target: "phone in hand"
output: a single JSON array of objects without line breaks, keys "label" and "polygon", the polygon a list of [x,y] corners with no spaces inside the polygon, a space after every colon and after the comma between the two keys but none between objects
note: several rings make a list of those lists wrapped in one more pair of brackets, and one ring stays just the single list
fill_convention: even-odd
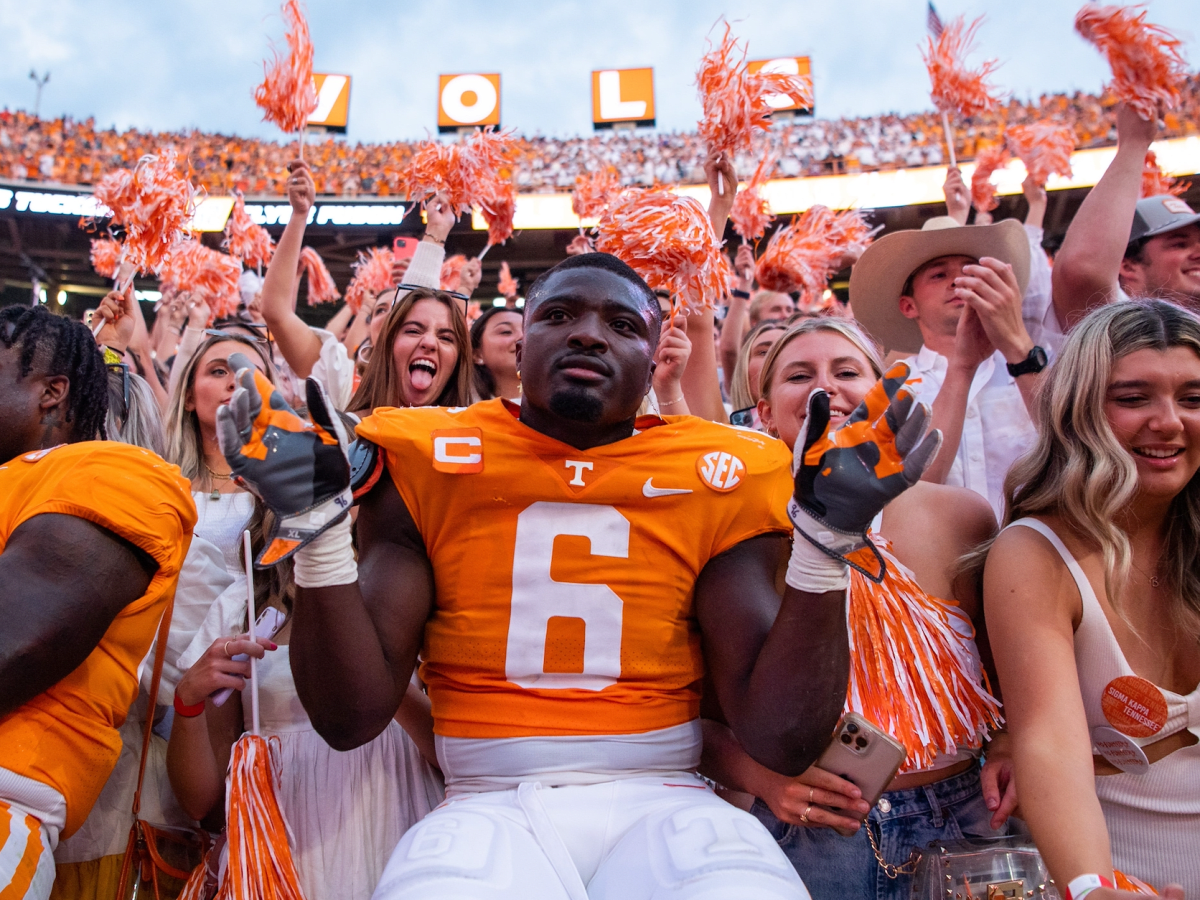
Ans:
[{"label": "phone in hand", "polygon": [[396,262],[411,259],[415,253],[419,240],[413,237],[396,237],[393,242],[393,257]]},{"label": "phone in hand", "polygon": [[[282,627],[286,620],[286,614],[277,608],[267,606],[263,609],[256,622],[254,632],[256,637],[269,640],[274,637]],[[214,707],[221,707],[232,695],[235,688],[223,688],[212,695]],[[245,654],[235,654],[230,659],[241,662],[250,658]]]},{"label": "phone in hand", "polygon": [[[876,804],[906,758],[906,751],[903,745],[857,713],[849,712],[844,715],[838,725],[833,740],[816,762],[817,766],[855,785],[862,793],[862,799],[872,806]],[[838,809],[837,813],[857,818],[856,814]]]}]

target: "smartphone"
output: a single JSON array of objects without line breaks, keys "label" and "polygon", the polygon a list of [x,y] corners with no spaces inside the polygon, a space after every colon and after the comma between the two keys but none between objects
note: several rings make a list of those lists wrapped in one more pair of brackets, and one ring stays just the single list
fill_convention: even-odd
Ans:
[{"label": "smartphone", "polygon": [[906,758],[906,751],[903,745],[858,714],[851,712],[845,714],[836,729],[834,738],[815,765],[852,783],[859,788],[865,801],[872,806],[876,804]]},{"label": "smartphone", "polygon": [[393,257],[395,261],[399,261],[411,259],[415,253],[418,243],[418,239],[411,237],[395,237],[393,244]]},{"label": "smartphone", "polygon": [[[286,613],[273,607],[266,607],[262,611],[256,622],[254,630],[256,637],[269,640],[281,629],[286,620]],[[234,688],[223,688],[212,695],[213,704],[217,707],[222,706],[233,694]],[[236,654],[231,657],[232,660],[241,662],[250,658],[245,654]]]}]

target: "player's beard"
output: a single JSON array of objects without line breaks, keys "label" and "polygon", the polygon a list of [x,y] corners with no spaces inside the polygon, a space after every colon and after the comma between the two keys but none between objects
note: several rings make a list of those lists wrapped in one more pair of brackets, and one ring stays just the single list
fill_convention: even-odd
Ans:
[{"label": "player's beard", "polygon": [[603,413],[603,403],[601,399],[588,391],[574,388],[569,388],[553,393],[549,402],[550,410],[562,418],[572,421],[594,423],[600,419]]}]

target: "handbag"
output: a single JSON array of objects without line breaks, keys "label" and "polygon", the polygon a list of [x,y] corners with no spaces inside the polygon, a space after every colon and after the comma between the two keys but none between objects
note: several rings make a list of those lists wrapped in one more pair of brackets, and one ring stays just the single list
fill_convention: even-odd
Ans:
[{"label": "handbag", "polygon": [[1059,894],[1039,853],[1029,836],[1009,835],[936,842],[919,852],[912,883],[911,900],[1031,900],[1059,900]]},{"label": "handbag", "polygon": [[210,842],[208,834],[203,829],[155,825],[141,819],[139,815],[143,783],[153,730],[153,721],[174,601],[173,595],[158,628],[149,697],[136,789],[132,807],[133,819],[117,885],[115,900],[130,900],[152,896],[154,900],[172,900],[177,897],[194,868],[204,860]]}]

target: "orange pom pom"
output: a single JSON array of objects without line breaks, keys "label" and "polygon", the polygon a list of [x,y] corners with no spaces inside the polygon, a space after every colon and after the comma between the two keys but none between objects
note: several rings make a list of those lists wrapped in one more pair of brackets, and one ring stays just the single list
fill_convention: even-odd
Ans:
[{"label": "orange pom pom", "polygon": [[799,75],[765,72],[749,73],[746,61],[746,48],[732,37],[730,27],[727,23],[720,45],[703,56],[696,77],[703,113],[697,128],[711,155],[721,154],[728,158],[749,149],[756,131],[769,129],[772,109],[766,98],[780,94],[787,96],[805,108],[812,107],[813,97],[810,83]]},{"label": "orange pom pom", "polygon": [[992,174],[997,170],[1004,167],[1010,159],[1010,153],[1002,146],[993,146],[983,149],[978,153],[971,181],[972,204],[977,211],[988,212],[998,207],[999,202],[995,194],[995,187],[991,181]]},{"label": "orange pom pom", "polygon": [[922,53],[931,80],[931,97],[938,110],[948,113],[956,112],[966,118],[994,109],[998,103],[991,92],[995,89],[985,81],[998,66],[995,60],[985,61],[976,72],[966,68],[965,57],[973,49],[975,34],[983,18],[977,19],[966,27],[964,18],[960,16],[946,24],[939,38],[929,37]]},{"label": "orange pom pom", "polygon": [[860,253],[870,244],[873,231],[857,210],[835,212],[816,204],[773,235],[756,266],[756,280],[764,289],[781,292],[803,291],[811,299],[823,294],[830,276],[841,267],[846,254]]},{"label": "orange pom pom", "polygon": [[289,48],[287,56],[283,58],[273,49],[273,59],[269,65],[264,62],[264,82],[254,90],[255,103],[264,110],[264,120],[275,124],[287,133],[297,132],[304,128],[311,113],[317,108],[318,100],[313,80],[313,49],[306,20],[298,0],[283,0],[282,13],[288,27],[285,37]]},{"label": "orange pom pom", "polygon": [[592,218],[599,217],[611,199],[621,188],[620,175],[613,166],[606,166],[596,171],[583,172],[577,176],[572,197],[572,211],[581,218]]},{"label": "orange pom pom", "polygon": [[1133,109],[1146,121],[1156,121],[1160,108],[1171,109],[1179,107],[1181,100],[1181,89],[1188,75],[1187,64],[1180,52],[1181,41],[1165,28],[1146,22],[1145,6],[1104,6],[1088,3],[1078,11],[1074,27],[1084,39],[1096,46],[1108,62],[1114,76],[1110,88],[1115,95]]},{"label": "orange pom pom", "polygon": [[439,280],[440,288],[445,291],[457,292],[459,288],[460,274],[467,261],[464,254],[456,254],[445,259],[441,268]]},{"label": "orange pom pom", "polygon": [[300,261],[304,268],[308,278],[307,305],[314,305],[336,301],[340,296],[335,283],[324,262],[315,249],[310,246],[304,246],[301,252]]},{"label": "orange pom pom", "polygon": [[731,268],[704,208],[694,198],[677,195],[660,188],[627,190],[616,196],[600,218],[597,249],[615,255],[639,273],[652,288],[670,290],[675,307],[694,312],[711,308],[727,293]]},{"label": "orange pom pom", "polygon": [[516,298],[518,293],[519,287],[518,281],[512,276],[508,261],[502,261],[500,268],[498,286],[498,290],[501,295],[511,300]]},{"label": "orange pom pom", "polygon": [[735,230],[745,241],[755,241],[762,237],[773,218],[768,201],[759,195],[759,189],[766,179],[766,175],[773,169],[777,156],[769,153],[760,162],[747,186],[736,194],[730,215]]},{"label": "orange pom pom", "polygon": [[586,235],[581,233],[573,238],[566,248],[566,252],[568,256],[579,255],[595,251],[595,244],[593,240]]},{"label": "orange pom pom", "polygon": [[409,200],[422,203],[435,193],[444,192],[457,215],[485,202],[502,202],[505,182],[502,173],[516,140],[508,132],[497,132],[488,128],[478,130],[462,144],[445,144],[435,141],[427,141],[420,145],[404,174],[404,184]]},{"label": "orange pom pom", "polygon": [[513,222],[515,214],[516,198],[515,187],[510,180],[491,182],[485,195],[479,199],[480,212],[488,225],[488,247],[504,243],[513,234]]},{"label": "orange pom pom", "polygon": [[229,767],[226,806],[228,860],[218,894],[218,900],[304,900],[289,841],[290,830],[279,804],[277,793],[280,774],[278,740],[245,733],[234,745]]},{"label": "orange pom pom", "polygon": [[245,209],[244,198],[241,192],[237,192],[234,206],[225,228],[226,239],[223,244],[230,254],[242,260],[243,264],[249,268],[253,268],[269,264],[275,249],[274,242],[266,229],[254,223]]},{"label": "orange pom pom", "polygon": [[196,206],[196,190],[187,178],[179,175],[176,170],[176,154],[173,148],[167,147],[157,155],[142,157],[134,169],[111,172],[100,181],[95,190],[95,199],[112,211],[112,222],[123,226],[125,233],[124,245],[125,261],[145,274],[158,270],[176,242],[189,224]]},{"label": "orange pom pom", "polygon": [[97,274],[110,279],[115,277],[120,261],[122,246],[119,242],[111,238],[106,237],[92,240],[90,255],[92,265]]},{"label": "orange pom pom", "polygon": [[345,294],[346,303],[355,314],[360,310],[364,302],[369,304],[382,292],[396,286],[392,278],[393,255],[390,249],[376,247],[369,250],[366,254],[359,252],[357,262],[353,265],[354,274]]},{"label": "orange pom pom", "polygon": [[[1141,190],[1141,198],[1164,195],[1180,196],[1192,186],[1190,182],[1180,183],[1177,179],[1165,174],[1159,165],[1154,151],[1148,151],[1145,157]],[[95,259],[95,240],[93,246],[93,262]],[[94,266],[99,270],[94,261]]]},{"label": "orange pom pom", "polygon": [[1071,178],[1070,159],[1075,147],[1073,130],[1068,126],[1057,124],[1051,121],[1041,121],[1032,124],[1011,126],[1006,133],[1006,140],[1013,153],[1021,159],[1029,174],[1038,185],[1044,187],[1051,173]]},{"label": "orange pom pom", "polygon": [[198,240],[190,238],[178,241],[172,248],[170,256],[160,270],[160,281],[165,288],[178,292],[196,295],[208,305],[210,310],[210,322],[237,314],[241,301],[238,282],[242,269],[240,262],[234,257],[208,248]]}]

